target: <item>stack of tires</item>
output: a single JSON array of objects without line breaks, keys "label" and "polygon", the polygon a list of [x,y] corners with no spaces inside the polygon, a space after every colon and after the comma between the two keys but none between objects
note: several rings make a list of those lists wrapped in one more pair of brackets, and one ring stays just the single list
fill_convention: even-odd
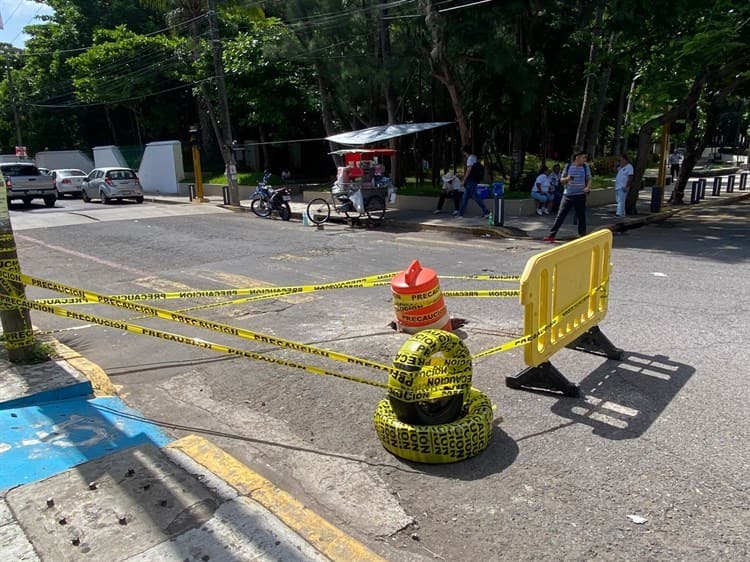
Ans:
[{"label": "stack of tires", "polygon": [[389,381],[388,397],[378,404],[374,417],[376,431],[384,447],[398,457],[417,462],[436,464],[456,462],[476,455],[488,447],[491,436],[493,423],[493,407],[488,397],[480,391],[472,387],[472,362],[469,350],[456,334],[430,328],[413,335],[403,344],[395,358]]}]

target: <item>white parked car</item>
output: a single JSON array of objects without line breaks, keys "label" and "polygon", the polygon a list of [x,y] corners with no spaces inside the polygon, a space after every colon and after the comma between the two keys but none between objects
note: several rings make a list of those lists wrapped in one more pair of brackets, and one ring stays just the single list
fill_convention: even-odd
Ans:
[{"label": "white parked car", "polygon": [[79,169],[54,169],[49,174],[53,179],[53,184],[57,192],[58,198],[62,198],[64,195],[69,194],[73,196],[80,195],[83,181],[88,174]]},{"label": "white parked car", "polygon": [[81,196],[86,203],[94,199],[100,199],[103,204],[109,204],[114,199],[133,199],[138,203],[142,203],[144,199],[141,185],[135,171],[128,168],[109,167],[105,168],[97,168],[91,171],[87,177],[83,179]]}]

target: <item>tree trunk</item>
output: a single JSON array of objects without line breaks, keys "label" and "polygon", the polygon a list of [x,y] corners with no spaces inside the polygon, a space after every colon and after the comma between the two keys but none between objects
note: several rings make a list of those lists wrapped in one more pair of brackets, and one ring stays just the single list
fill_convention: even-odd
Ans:
[{"label": "tree trunk", "polygon": [[[598,146],[600,124],[606,100],[612,69],[612,62],[607,62],[606,66],[602,69],[599,81],[596,106],[593,115],[589,132],[588,150],[590,158],[595,158],[597,154]],[[611,33],[607,52],[611,55],[618,37],[615,32]]]},{"label": "tree trunk", "polygon": [[105,117],[109,128],[111,133],[112,144],[116,146],[119,145],[119,142],[115,126],[112,119],[110,107],[106,105],[104,107]]},{"label": "tree trunk", "polygon": [[591,98],[593,86],[594,74],[594,66],[598,57],[599,46],[598,46],[601,33],[601,24],[604,7],[602,3],[598,3],[594,26],[592,30],[592,35],[584,89],[584,91],[579,122],[576,134],[575,145],[575,149],[585,149],[583,144],[589,126]]},{"label": "tree trunk", "polygon": [[431,41],[430,59],[434,77],[446,87],[450,98],[458,126],[462,145],[470,145],[471,143],[468,121],[464,112],[461,99],[446,52],[446,40],[445,33],[441,18],[431,0],[419,0],[420,11],[425,15],[425,23],[430,33]]},{"label": "tree trunk", "polygon": [[519,191],[523,190],[522,183],[525,155],[521,125],[518,123],[513,123],[512,128],[511,160],[510,183],[510,189]]},{"label": "tree trunk", "polygon": [[625,105],[625,99],[626,91],[624,83],[620,88],[620,92],[618,100],[618,109],[613,140],[611,150],[611,154],[615,156],[620,154],[623,152],[622,147],[622,141]]},{"label": "tree trunk", "polygon": [[636,82],[640,77],[640,73],[636,71],[631,81],[630,88],[628,93],[625,113],[623,121],[623,130],[625,138],[622,150],[627,152],[629,149],[629,127],[635,101],[635,94]]},{"label": "tree trunk", "polygon": [[[383,68],[389,69],[391,65],[391,48],[389,20],[385,19],[388,13],[387,4],[381,4],[379,28],[380,30],[380,55]],[[397,123],[396,112],[398,105],[391,76],[391,72],[386,72],[383,84],[383,94],[385,98],[388,124],[392,124]],[[397,139],[389,139],[389,148],[396,150],[395,155],[391,157],[391,178],[394,185],[399,186],[403,185],[404,181],[402,168],[399,158]],[[417,171],[421,170],[420,166]]]},{"label": "tree trunk", "polygon": [[[699,119],[696,111],[693,111],[688,119],[690,126],[690,130],[685,145],[686,150],[679,174],[669,200],[670,204],[682,204],[684,201],[684,192],[689,176],[693,169],[697,160],[697,152],[702,154],[702,149],[698,152],[700,143],[698,129],[699,131]],[[712,121],[710,114],[707,120],[706,133],[710,129],[715,130],[715,119],[713,127],[709,126],[709,121]],[[706,138],[705,132],[702,138]]]}]

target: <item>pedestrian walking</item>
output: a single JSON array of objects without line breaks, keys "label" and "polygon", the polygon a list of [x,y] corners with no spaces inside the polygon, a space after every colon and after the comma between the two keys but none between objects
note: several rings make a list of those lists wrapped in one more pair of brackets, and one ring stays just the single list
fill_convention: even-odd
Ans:
[{"label": "pedestrian walking", "polygon": [[631,187],[634,175],[634,169],[627,154],[621,154],[615,181],[615,194],[617,207],[616,212],[616,217],[625,217],[626,213],[626,205],[627,194]]},{"label": "pedestrian walking", "polygon": [[463,218],[470,198],[472,199],[480,206],[484,219],[489,215],[489,211],[484,204],[482,199],[477,192],[477,187],[480,181],[482,181],[484,174],[484,167],[481,163],[476,155],[472,154],[470,146],[464,145],[462,150],[466,158],[466,167],[462,183],[464,190],[460,208],[454,215]]},{"label": "pedestrian walking", "polygon": [[683,155],[676,148],[673,152],[669,157],[670,170],[671,176],[673,183],[679,175],[679,171],[683,160]]},{"label": "pedestrian walking", "polygon": [[565,188],[559,211],[547,237],[543,240],[547,242],[555,242],[557,232],[564,221],[571,208],[575,210],[579,236],[584,236],[586,232],[586,199],[591,187],[592,175],[589,167],[586,163],[587,155],[585,151],[580,151],[573,154],[572,160],[564,169],[561,181]]}]

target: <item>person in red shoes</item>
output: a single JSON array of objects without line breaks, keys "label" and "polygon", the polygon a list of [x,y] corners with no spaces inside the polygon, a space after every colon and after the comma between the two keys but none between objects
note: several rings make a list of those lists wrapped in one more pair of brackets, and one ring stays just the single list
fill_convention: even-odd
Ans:
[{"label": "person in red shoes", "polygon": [[584,236],[586,232],[586,200],[591,188],[592,177],[590,169],[586,162],[587,156],[586,151],[579,151],[573,154],[572,160],[564,169],[560,182],[565,185],[564,193],[557,216],[550,230],[550,234],[542,240],[549,242],[554,242],[559,229],[571,208],[576,212],[578,231],[579,236]]}]

